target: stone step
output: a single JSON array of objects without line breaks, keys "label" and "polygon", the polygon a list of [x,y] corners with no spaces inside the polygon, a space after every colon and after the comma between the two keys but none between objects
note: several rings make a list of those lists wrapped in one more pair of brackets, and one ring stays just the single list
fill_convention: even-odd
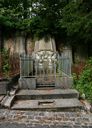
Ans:
[{"label": "stone step", "polygon": [[5,95],[0,95],[0,104],[2,100],[3,100],[4,96]]},{"label": "stone step", "polygon": [[20,110],[41,110],[39,111],[46,110],[51,110],[55,111],[53,110],[58,111],[56,110],[60,111],[58,110],[62,111],[67,110],[71,111],[70,110],[74,111],[82,108],[83,107],[79,100],[76,98],[72,98],[70,99],[52,99],[38,100],[16,100],[14,104],[11,108],[11,109]]},{"label": "stone step", "polygon": [[4,95],[0,95],[0,110],[2,108],[1,103],[4,98]]},{"label": "stone step", "polygon": [[10,108],[14,101],[15,97],[14,95],[12,96],[7,96],[9,95],[5,96],[4,98],[1,102],[1,106],[3,106],[9,108]]},{"label": "stone step", "polygon": [[34,99],[32,100],[38,99],[36,100],[41,99],[53,99],[68,98],[78,98],[79,96],[79,94],[77,90],[71,89],[47,89],[49,90],[45,89],[47,90],[41,90],[43,89],[39,90],[38,89],[36,90],[19,90],[19,91],[16,95],[16,99],[23,100],[29,100]]}]

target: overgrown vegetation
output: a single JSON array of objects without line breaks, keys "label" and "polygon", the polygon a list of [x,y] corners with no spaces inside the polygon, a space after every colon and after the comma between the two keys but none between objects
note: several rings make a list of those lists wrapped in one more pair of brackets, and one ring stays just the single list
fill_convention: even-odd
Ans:
[{"label": "overgrown vegetation", "polygon": [[58,33],[59,28],[58,24],[60,17],[61,19],[62,12],[62,8],[67,4],[67,0],[51,0],[53,1],[45,0],[0,0],[0,23],[2,26],[3,27],[8,30],[14,30],[21,31],[25,33],[31,33],[33,36],[42,37],[48,34],[52,35],[56,35],[54,34]]},{"label": "overgrown vegetation", "polygon": [[0,0],[0,29],[4,34],[6,30],[7,31],[9,31],[7,33],[16,31],[23,32],[26,39],[26,35],[29,33],[34,37],[43,37],[49,34],[49,35],[54,36],[55,39],[61,39],[66,42],[71,43],[74,45],[77,44],[77,46],[81,42],[84,46],[85,42],[87,44],[91,42],[92,40],[92,35],[91,37],[92,29],[92,4],[92,0],[50,0],[52,1],[48,0]]},{"label": "overgrown vegetation", "polygon": [[87,100],[88,99],[92,104],[92,58],[90,58],[87,62],[86,66],[84,68],[83,72],[80,74],[79,79],[79,81],[76,76],[75,74],[74,78],[74,86],[80,93],[80,95],[85,94]]},{"label": "overgrown vegetation", "polygon": [[5,49],[3,49],[1,53],[2,59],[2,69],[3,75],[4,77],[8,77],[9,75],[10,66],[9,63],[9,51],[8,51]]}]

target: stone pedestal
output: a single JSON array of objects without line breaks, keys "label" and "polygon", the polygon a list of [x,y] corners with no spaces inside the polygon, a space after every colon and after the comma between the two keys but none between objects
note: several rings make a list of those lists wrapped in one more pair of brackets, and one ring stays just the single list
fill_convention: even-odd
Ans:
[{"label": "stone pedestal", "polygon": [[34,77],[22,77],[24,78],[20,78],[19,81],[19,88],[22,89],[36,89],[36,78]]},{"label": "stone pedestal", "polygon": [[8,93],[7,92],[9,81],[7,80],[4,80],[0,81],[0,95],[4,95]]},{"label": "stone pedestal", "polygon": [[57,78],[56,79],[55,84],[55,88],[63,88],[68,89],[66,88],[71,88],[73,83],[73,78],[71,77],[59,77]]}]

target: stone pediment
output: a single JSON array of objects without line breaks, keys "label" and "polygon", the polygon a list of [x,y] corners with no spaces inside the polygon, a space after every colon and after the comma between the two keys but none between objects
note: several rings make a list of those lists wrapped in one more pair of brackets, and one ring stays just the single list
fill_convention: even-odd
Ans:
[{"label": "stone pediment", "polygon": [[56,52],[55,40],[52,38],[50,38],[46,41],[44,38],[40,40],[35,42],[34,52],[37,53],[35,52],[44,51],[49,51]]}]

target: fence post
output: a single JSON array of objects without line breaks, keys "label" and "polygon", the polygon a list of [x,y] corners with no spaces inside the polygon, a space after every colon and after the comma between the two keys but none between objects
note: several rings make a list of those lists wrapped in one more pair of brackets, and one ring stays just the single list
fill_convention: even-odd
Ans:
[{"label": "fence post", "polygon": [[20,79],[22,76],[22,56],[20,56]]}]

